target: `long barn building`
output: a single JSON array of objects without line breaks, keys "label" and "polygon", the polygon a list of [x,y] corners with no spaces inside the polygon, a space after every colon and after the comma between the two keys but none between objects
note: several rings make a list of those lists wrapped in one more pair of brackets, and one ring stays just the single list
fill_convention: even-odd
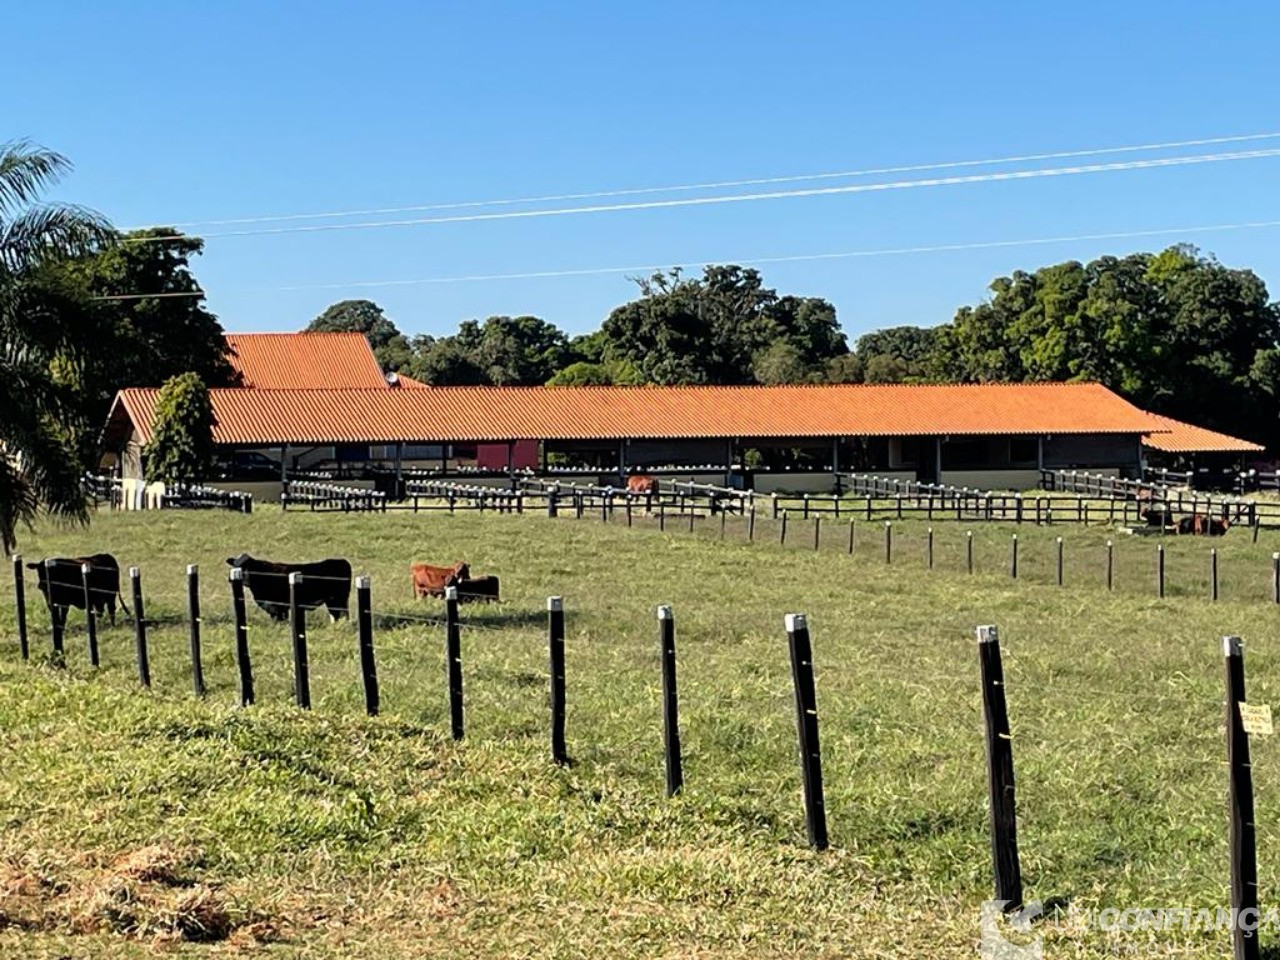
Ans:
[{"label": "long barn building", "polygon": [[[1142,468],[1145,438],[1175,432],[1181,425],[1149,415],[1097,383],[649,387],[432,387],[382,373],[363,336],[339,334],[240,334],[227,337],[241,386],[210,391],[217,422],[213,438],[230,466],[251,462],[283,476],[256,476],[266,499],[287,472],[320,468],[351,476],[376,467],[395,473],[414,467],[450,471],[488,468],[492,472],[584,470],[607,480],[638,469],[675,473],[760,489],[828,490],[841,472],[853,471],[990,489],[1022,489],[1036,486],[1041,468],[1081,469],[1134,477]],[[157,389],[135,388],[119,392],[102,436],[109,465],[124,478],[141,477],[143,450],[152,437]],[[245,488],[244,477],[231,477],[232,485]]]}]

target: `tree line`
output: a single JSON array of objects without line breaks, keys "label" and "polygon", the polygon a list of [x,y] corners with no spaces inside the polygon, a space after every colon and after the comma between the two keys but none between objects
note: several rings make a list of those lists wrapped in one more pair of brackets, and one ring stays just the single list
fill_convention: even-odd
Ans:
[{"label": "tree line", "polygon": [[[635,278],[636,296],[612,310],[595,332],[571,336],[544,318],[526,315],[464,320],[453,334],[406,336],[376,303],[365,299],[336,302],[304,328],[313,331],[359,331],[367,337],[382,367],[436,385],[783,384],[1097,380],[1145,409],[1280,447],[1280,308],[1255,272],[1223,265],[1191,246],[1175,245],[1162,251],[1066,262],[996,278],[983,302],[960,307],[949,322],[879,329],[849,341],[829,300],[775,291],[755,269],[731,264],[706,266],[698,276],[675,269]],[[24,141],[0,146],[0,449],[0,544],[11,550],[17,526],[30,523],[41,509],[83,519],[79,477],[98,463],[100,432],[113,397],[124,386],[166,387],[164,408],[196,425],[212,423],[206,388],[235,384],[220,321],[208,310],[190,261],[202,252],[202,241],[163,227],[122,234],[92,210],[42,201],[43,193],[71,168],[66,157]],[[193,479],[212,448],[189,430],[172,433],[149,460],[170,479]]]}]

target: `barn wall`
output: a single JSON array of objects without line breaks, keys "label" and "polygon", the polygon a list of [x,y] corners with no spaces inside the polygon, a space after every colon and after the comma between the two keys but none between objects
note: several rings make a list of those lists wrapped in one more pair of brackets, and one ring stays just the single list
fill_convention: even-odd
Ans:
[{"label": "barn wall", "polygon": [[724,464],[728,447],[723,439],[696,440],[629,440],[626,445],[626,460],[629,465],[643,466]]},{"label": "barn wall", "polygon": [[756,473],[754,479],[754,490],[758,493],[790,492],[805,493],[833,493],[835,488],[835,476],[830,472],[812,473],[785,472],[781,473]]}]

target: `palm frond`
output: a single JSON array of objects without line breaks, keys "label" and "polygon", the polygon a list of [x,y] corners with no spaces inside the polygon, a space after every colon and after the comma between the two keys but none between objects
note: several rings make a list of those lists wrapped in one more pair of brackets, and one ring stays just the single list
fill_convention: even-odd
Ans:
[{"label": "palm frond", "polygon": [[0,541],[7,556],[15,550],[17,529],[20,525],[31,529],[38,514],[39,500],[31,484],[14,462],[8,458],[0,456]]},{"label": "palm frond", "polygon": [[18,275],[30,270],[49,257],[72,258],[88,254],[114,241],[116,235],[104,217],[86,208],[67,204],[42,204],[29,207],[9,221],[0,222],[0,268]]},{"label": "palm frond", "polygon": [[44,189],[56,182],[71,169],[71,162],[62,155],[38,146],[26,139],[0,144],[0,215],[35,200]]}]

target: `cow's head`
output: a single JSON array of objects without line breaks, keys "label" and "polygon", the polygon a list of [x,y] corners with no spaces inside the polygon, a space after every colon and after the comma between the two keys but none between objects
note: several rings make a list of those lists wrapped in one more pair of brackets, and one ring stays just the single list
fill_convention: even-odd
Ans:
[{"label": "cow's head", "polygon": [[244,567],[254,559],[248,553],[243,553],[236,557],[225,560],[229,566],[236,568],[242,568]]},{"label": "cow's head", "polygon": [[446,581],[446,585],[455,585],[464,580],[470,579],[469,565],[466,561],[456,563]]}]

